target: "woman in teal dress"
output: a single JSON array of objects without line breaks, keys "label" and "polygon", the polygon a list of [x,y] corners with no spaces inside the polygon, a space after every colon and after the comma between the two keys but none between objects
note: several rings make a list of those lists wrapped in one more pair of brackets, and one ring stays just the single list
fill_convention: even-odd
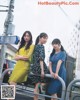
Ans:
[{"label": "woman in teal dress", "polygon": [[[57,98],[57,94],[61,93],[62,86],[61,82],[57,79],[59,75],[66,83],[66,70],[65,66],[66,54],[63,48],[59,39],[54,39],[52,42],[53,50],[50,56],[49,66],[50,74],[51,74],[53,78],[51,78],[51,82],[49,84],[48,89],[48,93],[53,96],[55,96]],[[53,98],[50,100],[57,100],[57,99],[53,99]]]}]

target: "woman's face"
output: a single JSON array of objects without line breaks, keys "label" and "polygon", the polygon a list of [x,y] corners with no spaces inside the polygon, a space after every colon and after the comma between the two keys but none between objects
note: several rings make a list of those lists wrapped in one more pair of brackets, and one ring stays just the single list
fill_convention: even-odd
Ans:
[{"label": "woman's face", "polygon": [[31,38],[29,34],[27,32],[24,36],[24,38],[25,42],[29,42],[30,38]]},{"label": "woman's face", "polygon": [[53,48],[56,50],[60,50],[61,49],[61,45],[59,44],[52,44]]},{"label": "woman's face", "polygon": [[44,44],[47,42],[48,37],[44,37],[40,38],[41,43]]}]

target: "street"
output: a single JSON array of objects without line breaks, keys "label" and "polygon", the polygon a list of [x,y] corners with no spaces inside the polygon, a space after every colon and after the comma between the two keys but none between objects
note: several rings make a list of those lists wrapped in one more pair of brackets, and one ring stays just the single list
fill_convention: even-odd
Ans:
[{"label": "street", "polygon": [[[33,92],[33,88],[28,88],[27,86],[27,88],[24,86],[17,85],[16,88],[17,89],[16,94],[15,100],[33,100],[33,94],[30,92]],[[1,97],[0,95],[0,100],[7,100],[5,99],[1,99]],[[43,96],[42,99],[40,96],[41,100],[44,100]],[[0,94],[1,96],[1,92]]]},{"label": "street", "polygon": [[[33,98],[31,97],[24,96],[17,94],[15,100],[33,100]],[[0,97],[0,100],[7,100],[5,99],[1,99]]]},{"label": "street", "polygon": [[24,96],[17,94],[16,99],[14,100],[33,100],[33,97]]}]

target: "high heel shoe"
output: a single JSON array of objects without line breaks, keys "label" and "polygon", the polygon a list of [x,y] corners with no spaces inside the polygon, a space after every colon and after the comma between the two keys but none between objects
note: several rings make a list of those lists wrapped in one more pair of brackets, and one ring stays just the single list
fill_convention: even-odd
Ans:
[{"label": "high heel shoe", "polygon": [[43,87],[40,83],[38,86],[39,92],[41,94],[45,94],[45,92],[44,85]]}]

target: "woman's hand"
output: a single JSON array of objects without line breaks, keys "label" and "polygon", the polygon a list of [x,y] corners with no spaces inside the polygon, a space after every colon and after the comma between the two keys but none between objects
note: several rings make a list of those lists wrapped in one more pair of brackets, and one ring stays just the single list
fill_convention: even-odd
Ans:
[{"label": "woman's hand", "polygon": [[22,56],[21,55],[17,55],[13,58],[16,60],[17,60],[17,61],[22,59]]},{"label": "woman's hand", "polygon": [[18,55],[19,60],[26,60],[24,56],[19,55],[19,57]]},{"label": "woman's hand", "polygon": [[50,72],[51,76],[54,78],[54,73],[52,72]]},{"label": "woman's hand", "polygon": [[56,73],[54,73],[54,79],[57,79],[58,78],[58,74]]}]

